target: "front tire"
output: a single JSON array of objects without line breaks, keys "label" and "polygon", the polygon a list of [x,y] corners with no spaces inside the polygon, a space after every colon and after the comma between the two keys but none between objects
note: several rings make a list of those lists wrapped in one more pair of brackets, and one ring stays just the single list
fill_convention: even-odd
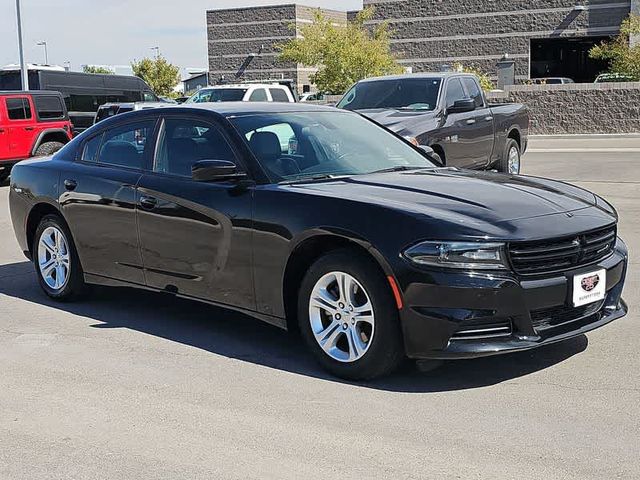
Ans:
[{"label": "front tire", "polygon": [[330,253],[316,261],[311,267],[303,280],[299,293],[298,308],[298,321],[301,333],[307,345],[320,364],[333,375],[350,380],[368,380],[386,375],[394,371],[404,358],[398,311],[389,286],[385,278],[373,261],[357,251],[346,249]]},{"label": "front tire", "polygon": [[40,145],[37,149],[35,153],[36,157],[48,156],[52,155],[61,149],[64,145],[64,143],[53,141],[50,142],[46,142]]},{"label": "front tire", "polygon": [[499,172],[511,174],[519,174],[521,169],[521,154],[519,145],[513,138],[508,138],[505,146],[505,150],[498,167]]},{"label": "front tire", "polygon": [[82,295],[86,290],[82,268],[70,233],[64,221],[57,215],[46,215],[40,222],[34,236],[34,243],[32,249],[32,257],[40,285],[46,294],[53,299],[61,301],[67,301]]}]

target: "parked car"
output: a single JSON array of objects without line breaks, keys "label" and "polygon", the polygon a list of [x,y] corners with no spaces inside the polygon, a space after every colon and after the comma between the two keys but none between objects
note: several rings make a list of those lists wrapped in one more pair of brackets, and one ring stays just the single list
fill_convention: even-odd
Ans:
[{"label": "parked car", "polygon": [[531,79],[531,84],[571,84],[575,83],[573,79],[569,78],[561,77],[545,77],[543,78],[535,78]]},{"label": "parked car", "polygon": [[604,74],[600,74],[593,83],[602,83],[623,82],[634,82],[639,80],[632,75],[623,74],[615,73],[608,73]]},{"label": "parked car", "polygon": [[317,93],[306,93],[301,96],[299,101],[302,102],[324,101],[325,97],[324,93],[320,92],[315,92]]},{"label": "parked car", "polygon": [[425,73],[374,78],[363,80],[350,89],[338,104],[338,108],[357,111],[403,136],[415,138],[417,143],[431,147],[443,165],[476,169],[496,169],[501,172],[516,174],[520,172],[522,154],[526,151],[529,125],[529,116],[525,106],[513,103],[489,104],[475,75],[455,73]]},{"label": "parked car", "polygon": [[[58,71],[48,69],[30,70],[28,74],[30,91],[44,90],[61,92],[74,127],[74,133],[78,134],[93,125],[96,112],[101,105],[110,102],[158,102],[158,98],[145,81],[138,77],[127,75],[105,74],[91,74],[79,72]],[[21,72],[17,70],[1,70],[0,75],[0,90],[21,90]]]},{"label": "parked car", "polygon": [[[141,287],[239,310],[283,328],[299,327],[304,342],[324,367],[337,376],[352,379],[372,378],[392,372],[406,356],[416,359],[470,358],[526,350],[582,334],[623,316],[628,310],[621,297],[628,261],[627,247],[617,236],[617,213],[607,201],[583,189],[558,181],[436,166],[428,155],[399,136],[353,112],[305,104],[235,103],[144,110],[108,119],[90,129],[53,157],[17,164],[9,193],[11,217],[20,248],[33,260],[40,287],[53,299],[68,300],[83,292],[85,283]],[[287,145],[292,136],[296,141],[293,154]]]},{"label": "parked car", "polygon": [[165,102],[135,102],[131,103],[108,103],[99,107],[95,117],[94,124],[113,116],[124,113],[152,108],[167,107],[165,106],[176,105]]},{"label": "parked car", "polygon": [[234,101],[257,102],[282,102],[291,103],[295,102],[295,98],[291,90],[286,86],[274,83],[275,84],[227,84],[203,88],[189,98],[184,104],[201,103],[212,103]]},{"label": "parked car", "polygon": [[0,182],[4,181],[10,174],[13,165],[22,160],[36,156],[44,156],[53,154],[72,139],[72,126],[61,94],[57,92],[40,91],[30,92],[15,92],[0,92]]}]

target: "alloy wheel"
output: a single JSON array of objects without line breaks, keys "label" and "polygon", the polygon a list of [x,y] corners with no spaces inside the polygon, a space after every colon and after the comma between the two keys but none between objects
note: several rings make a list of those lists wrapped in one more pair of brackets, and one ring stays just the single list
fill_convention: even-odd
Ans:
[{"label": "alloy wheel", "polygon": [[43,231],[38,243],[38,261],[39,271],[44,281],[48,287],[55,291],[59,291],[65,287],[69,279],[70,267],[70,254],[67,241],[62,231],[55,227],[50,226]]},{"label": "alloy wheel", "polygon": [[520,171],[520,155],[517,147],[513,146],[509,149],[508,158],[508,172],[511,174],[518,174]]},{"label": "alloy wheel", "polygon": [[327,355],[337,361],[347,363],[354,362],[362,358],[369,349],[375,330],[375,319],[373,305],[368,294],[360,283],[352,276],[346,273],[337,271],[326,274],[317,281],[311,293],[309,304],[309,316],[312,332],[318,344]]}]

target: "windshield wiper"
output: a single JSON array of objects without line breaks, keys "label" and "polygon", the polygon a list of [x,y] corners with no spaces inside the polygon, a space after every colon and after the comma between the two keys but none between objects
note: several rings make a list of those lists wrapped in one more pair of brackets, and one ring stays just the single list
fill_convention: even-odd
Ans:
[{"label": "windshield wiper", "polygon": [[423,169],[431,168],[433,167],[427,166],[393,166],[395,167],[391,167],[383,169],[382,169],[367,173],[368,174],[389,173],[394,172],[398,172]]},{"label": "windshield wiper", "polygon": [[344,175],[338,176],[340,175],[324,174],[318,174],[314,175],[306,176],[295,179],[282,181],[277,184],[284,185],[305,182],[309,182],[326,180],[333,179],[343,178],[348,175]]}]

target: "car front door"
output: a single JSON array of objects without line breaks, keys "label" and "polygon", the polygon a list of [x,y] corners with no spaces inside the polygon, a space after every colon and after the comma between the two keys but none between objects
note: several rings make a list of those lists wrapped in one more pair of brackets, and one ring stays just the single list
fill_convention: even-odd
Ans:
[{"label": "car front door", "polygon": [[255,309],[252,269],[252,208],[253,188],[229,181],[209,182],[193,181],[191,174],[192,165],[199,160],[224,160],[233,162],[244,171],[235,147],[222,123],[196,117],[166,115],[162,123],[152,171],[144,174],[139,183],[138,223],[147,285],[152,287],[228,305],[251,309]]},{"label": "car front door", "polygon": [[137,185],[143,171],[151,162],[153,146],[153,136],[158,116],[150,116],[145,119],[122,124],[98,132],[84,141],[79,158],[63,167],[60,178],[60,203],[71,230],[85,274],[144,285],[144,275],[136,225]]},{"label": "car front door", "polygon": [[476,168],[480,162],[481,155],[477,153],[478,145],[477,133],[478,115],[476,111],[460,112],[454,112],[450,110],[456,101],[468,99],[460,77],[451,77],[446,84],[445,97],[444,123],[440,136],[443,140],[443,145],[445,152],[446,165],[464,168]]},{"label": "car front door", "polygon": [[469,134],[473,141],[474,148],[470,151],[470,156],[472,164],[475,168],[480,168],[488,166],[490,162],[494,147],[495,138],[494,129],[494,121],[492,113],[490,109],[486,104],[484,96],[477,82],[474,78],[468,76],[461,79],[466,92],[466,96],[474,100],[476,108],[472,113],[475,114],[466,121]]},{"label": "car front door", "polygon": [[8,123],[7,121],[8,148],[10,157],[14,159],[23,159],[31,157],[31,151],[35,138],[35,123],[34,110],[29,96],[5,96],[4,100],[7,113]]}]

